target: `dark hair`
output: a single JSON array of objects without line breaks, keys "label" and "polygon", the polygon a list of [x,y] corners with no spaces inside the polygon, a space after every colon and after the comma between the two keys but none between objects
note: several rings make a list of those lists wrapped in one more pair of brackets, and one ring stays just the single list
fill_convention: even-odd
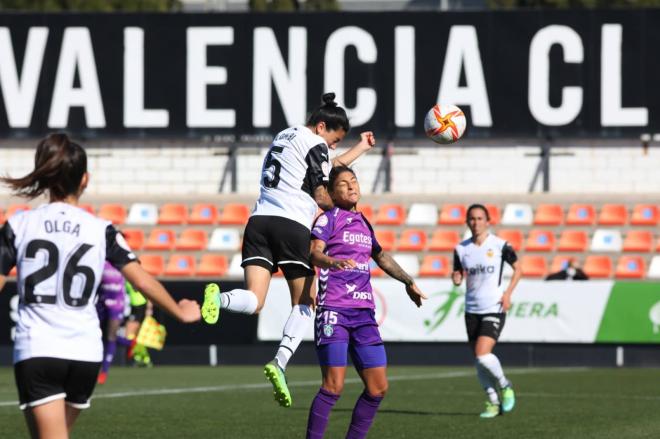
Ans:
[{"label": "dark hair", "polygon": [[340,174],[344,172],[349,172],[356,177],[356,175],[352,168],[345,165],[340,165],[332,168],[329,174],[328,190],[331,191],[333,190],[337,179]]},{"label": "dark hair", "polygon": [[334,100],[335,98],[335,93],[330,92],[323,95],[322,100],[323,104],[312,112],[307,121],[307,126],[314,126],[321,122],[325,122],[327,129],[334,131],[341,128],[346,132],[348,132],[350,127],[347,115],[344,109],[338,106]]},{"label": "dark hair", "polygon": [[77,194],[83,176],[87,171],[87,157],[83,148],[70,140],[66,134],[56,133],[47,136],[39,142],[35,155],[35,166],[32,172],[23,177],[16,178],[2,177],[0,181],[11,187],[15,194],[23,197],[34,198],[48,190],[52,199],[61,200],[72,194]]},{"label": "dark hair", "polygon": [[466,213],[466,222],[468,221],[469,217],[470,214],[473,209],[480,209],[484,211],[487,220],[490,221],[490,215],[487,208],[484,205],[476,203],[469,206]]}]

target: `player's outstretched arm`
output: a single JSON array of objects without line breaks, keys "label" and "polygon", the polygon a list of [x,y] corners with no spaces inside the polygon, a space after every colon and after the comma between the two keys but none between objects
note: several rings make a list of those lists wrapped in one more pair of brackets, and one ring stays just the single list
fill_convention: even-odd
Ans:
[{"label": "player's outstretched arm", "polygon": [[368,131],[360,133],[360,141],[347,151],[333,159],[332,162],[333,167],[343,165],[348,166],[354,162],[355,160],[375,146],[376,142],[373,132]]},{"label": "player's outstretched arm", "polygon": [[125,278],[132,284],[134,288],[141,292],[156,305],[180,321],[186,323],[190,323],[198,321],[201,317],[199,304],[194,300],[183,299],[177,303],[171,296],[159,281],[154,278],[143,269],[139,263],[135,262],[130,262],[123,267],[121,271]]},{"label": "player's outstretched arm", "polygon": [[422,299],[427,299],[427,296],[421,292],[414,282],[413,278],[406,272],[399,265],[388,253],[382,251],[374,257],[374,260],[380,268],[384,271],[391,277],[405,284],[407,293],[412,301],[419,307],[422,305]]},{"label": "player's outstretched arm", "polygon": [[311,260],[313,265],[323,269],[331,268],[340,269],[348,269],[356,267],[356,262],[352,259],[337,259],[324,254],[326,244],[323,240],[316,239],[311,242]]}]

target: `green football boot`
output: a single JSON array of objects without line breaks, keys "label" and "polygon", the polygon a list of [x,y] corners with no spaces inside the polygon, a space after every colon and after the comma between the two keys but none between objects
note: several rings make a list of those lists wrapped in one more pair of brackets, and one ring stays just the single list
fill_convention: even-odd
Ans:
[{"label": "green football boot", "polygon": [[273,387],[273,394],[275,399],[279,404],[280,406],[288,408],[292,406],[292,399],[287,384],[284,372],[277,364],[275,360],[273,360],[265,365],[264,370],[264,374]]},{"label": "green football boot", "polygon": [[213,324],[217,323],[219,316],[221,306],[220,293],[220,287],[215,283],[210,283],[206,285],[204,292],[204,300],[201,309],[201,313],[204,321],[208,324]]},{"label": "green football boot", "polygon": [[507,413],[512,411],[515,405],[515,394],[511,386],[508,386],[502,389],[502,409],[503,413]]},{"label": "green football boot", "polygon": [[500,413],[500,406],[499,404],[495,404],[489,401],[486,402],[486,407],[485,411],[480,414],[481,419],[482,418],[492,418],[497,417]]}]

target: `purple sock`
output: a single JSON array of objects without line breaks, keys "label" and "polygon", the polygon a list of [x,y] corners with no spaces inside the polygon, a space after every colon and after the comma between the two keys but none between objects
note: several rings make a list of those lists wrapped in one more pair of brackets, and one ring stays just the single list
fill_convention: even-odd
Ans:
[{"label": "purple sock", "polygon": [[122,336],[117,336],[117,343],[122,346],[126,347],[130,347],[132,340]]},{"label": "purple sock", "polygon": [[101,371],[107,373],[109,369],[113,359],[116,349],[117,344],[116,340],[106,340],[104,344],[104,356]]},{"label": "purple sock", "polygon": [[311,405],[309,414],[306,439],[322,439],[328,423],[330,412],[340,396],[330,392],[322,388],[321,387]]},{"label": "purple sock", "polygon": [[369,394],[365,389],[358,399],[354,408],[351,423],[345,439],[361,439],[366,437],[383,397],[375,397]]}]

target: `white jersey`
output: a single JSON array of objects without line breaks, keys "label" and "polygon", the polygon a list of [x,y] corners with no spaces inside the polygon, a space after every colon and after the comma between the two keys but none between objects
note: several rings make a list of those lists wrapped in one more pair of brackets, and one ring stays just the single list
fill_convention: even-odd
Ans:
[{"label": "white jersey", "polygon": [[288,128],[276,135],[272,143],[269,151],[264,160],[262,168],[260,197],[257,201],[252,215],[264,215],[284,217],[298,222],[311,230],[312,224],[317,212],[318,207],[313,196],[315,190],[318,186],[327,185],[331,164],[328,147],[324,139],[314,133],[307,127],[301,125]]},{"label": "white jersey", "polygon": [[466,313],[482,314],[503,312],[500,302],[504,289],[502,282],[503,266],[505,262],[513,264],[517,259],[515,252],[506,241],[490,233],[480,247],[471,238],[462,242],[455,247],[454,256],[454,271],[463,271],[466,278],[466,288],[465,309]]},{"label": "white jersey", "polygon": [[18,318],[15,336],[14,363],[36,357],[50,357],[82,361],[102,362],[103,350],[100,327],[95,304],[97,291],[103,272],[105,259],[119,269],[136,258],[126,244],[123,238],[109,222],[95,217],[87,212],[70,204],[56,202],[12,216],[0,231],[0,274],[6,275],[15,264],[18,272],[17,285],[19,297]]}]

